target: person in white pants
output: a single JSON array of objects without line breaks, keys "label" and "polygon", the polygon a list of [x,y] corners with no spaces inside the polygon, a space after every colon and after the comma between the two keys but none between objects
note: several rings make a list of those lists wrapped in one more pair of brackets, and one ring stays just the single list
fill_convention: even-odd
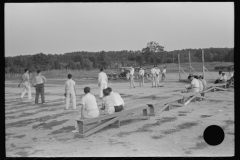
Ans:
[{"label": "person in white pants", "polygon": [[156,86],[159,87],[160,87],[160,81],[159,83],[160,79],[160,73],[161,71],[157,66],[155,67],[156,71],[155,69],[156,77]]},{"label": "person in white pants", "polygon": [[156,69],[154,64],[152,70],[151,68],[152,82],[152,88],[154,87],[158,87],[156,85]]},{"label": "person in white pants", "polygon": [[106,74],[106,73],[103,72],[103,68],[100,68],[100,73],[98,75],[98,85],[100,88],[99,93],[99,97],[100,99],[103,98],[103,89],[106,89],[107,88],[108,78]]},{"label": "person in white pants", "polygon": [[73,109],[76,109],[76,92],[75,83],[76,85],[75,81],[72,80],[72,75],[70,74],[68,74],[68,79],[65,83],[65,87],[66,103],[66,109],[69,109],[70,98],[70,96],[72,101],[73,107]]},{"label": "person in white pants", "polygon": [[23,70],[25,71],[23,75],[21,76],[21,80],[18,86],[19,88],[22,82],[23,84],[23,88],[24,86],[23,91],[21,95],[21,100],[23,100],[23,98],[27,91],[28,93],[28,99],[31,100],[32,99],[31,92],[31,87],[29,81],[29,70],[27,69]]}]

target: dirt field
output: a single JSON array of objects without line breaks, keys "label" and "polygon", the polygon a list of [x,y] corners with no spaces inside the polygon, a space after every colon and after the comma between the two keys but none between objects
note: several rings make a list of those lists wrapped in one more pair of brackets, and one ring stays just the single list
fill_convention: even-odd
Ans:
[{"label": "dirt field", "polygon": [[[131,157],[146,156],[151,157],[160,156],[180,156],[187,157],[202,156],[221,157],[234,155],[234,145],[235,141],[234,124],[234,88],[224,91],[210,92],[205,95],[210,99],[199,102],[190,102],[187,106],[181,107],[174,107],[169,111],[165,111],[147,120],[142,120],[138,119],[121,121],[121,128],[109,126],[85,138],[80,138],[78,134],[70,132],[74,129],[75,119],[79,113],[79,105],[77,111],[70,110],[64,113],[63,93],[64,91],[63,85],[57,80],[50,80],[45,86],[45,93],[46,104],[42,105],[34,105],[35,91],[32,86],[32,94],[33,98],[30,102],[26,99],[27,93],[25,99],[22,103],[19,98],[21,94],[22,88],[17,88],[17,81],[5,81],[5,113],[6,153],[6,157],[88,157],[86,156],[97,157],[101,156],[108,157],[112,156]],[[145,105],[149,100],[159,100],[168,98],[174,95],[181,95],[181,91],[185,84],[178,82],[178,74],[168,74],[163,87],[157,88],[151,88],[151,83],[146,83],[144,87],[138,87],[138,82],[135,89],[129,89],[129,82],[121,82],[113,81],[108,84],[114,91],[121,94],[126,104],[126,108],[132,108],[139,104]],[[204,129],[210,125],[219,125],[224,129],[225,135],[224,141],[219,146],[211,146],[206,143],[203,138]],[[87,86],[91,87],[91,93],[95,95],[99,106],[101,102],[98,98],[98,87],[94,80],[89,84],[76,81],[77,85],[77,104],[83,95],[83,88]],[[130,116],[142,114],[137,112]]]}]

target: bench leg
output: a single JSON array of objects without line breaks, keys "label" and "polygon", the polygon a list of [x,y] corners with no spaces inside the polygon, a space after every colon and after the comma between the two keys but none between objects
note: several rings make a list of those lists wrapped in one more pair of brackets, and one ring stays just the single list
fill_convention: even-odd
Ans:
[{"label": "bench leg", "polygon": [[143,116],[148,116],[147,113],[147,109],[143,109]]},{"label": "bench leg", "polygon": [[118,120],[112,124],[109,125],[113,126],[117,126],[119,129],[120,125],[120,120]]},{"label": "bench leg", "polygon": [[148,107],[150,108],[150,114],[149,115],[151,116],[155,116],[154,109],[153,105],[149,104],[148,103]]},{"label": "bench leg", "polygon": [[184,102],[184,96],[183,98],[178,100],[178,103],[183,104]]},{"label": "bench leg", "polygon": [[82,121],[77,121],[78,125],[79,131],[80,134],[84,134],[85,132],[85,126]]},{"label": "bench leg", "polygon": [[168,104],[163,105],[167,107],[163,110],[166,111],[170,111],[170,105]]}]

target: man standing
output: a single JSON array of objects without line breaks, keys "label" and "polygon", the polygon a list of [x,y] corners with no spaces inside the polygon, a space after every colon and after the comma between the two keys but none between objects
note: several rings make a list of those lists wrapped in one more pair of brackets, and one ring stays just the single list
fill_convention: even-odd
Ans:
[{"label": "man standing", "polygon": [[120,95],[119,93],[113,92],[111,88],[109,87],[107,88],[110,93],[110,97],[113,99],[114,103],[115,112],[119,112],[124,109],[124,101]]},{"label": "man standing", "polygon": [[134,81],[134,69],[131,65],[130,74],[130,88],[135,88]]},{"label": "man standing", "polygon": [[[151,68],[152,81],[152,88],[155,87],[156,87],[156,71],[155,66],[154,64],[152,70]],[[155,84],[155,85],[154,86],[154,84]]]},{"label": "man standing", "polygon": [[162,83],[164,79],[165,79],[166,75],[166,66],[164,66],[164,68],[162,72],[162,76],[161,81]]},{"label": "man standing", "polygon": [[108,78],[106,74],[106,73],[103,72],[103,68],[100,68],[100,73],[98,75],[98,86],[100,87],[99,96],[100,99],[103,98],[103,89],[106,89],[107,87]]},{"label": "man standing", "polygon": [[75,81],[72,80],[72,75],[70,74],[68,74],[68,79],[65,83],[65,87],[66,103],[66,109],[69,109],[70,98],[70,96],[72,101],[73,107],[73,109],[76,109],[76,90],[75,85],[76,85]]},{"label": "man standing", "polygon": [[140,67],[139,74],[140,79],[139,84],[140,86],[144,86],[144,69],[143,71],[142,67]]},{"label": "man standing", "polygon": [[157,66],[155,67],[156,71],[155,69],[156,75],[156,86],[159,87],[160,87],[160,81],[159,83],[160,79],[160,73],[161,71]]},{"label": "man standing", "polygon": [[41,71],[39,70],[37,70],[37,74],[33,80],[34,81],[35,81],[35,83],[33,81],[33,85],[34,83],[35,85],[36,89],[35,104],[38,104],[39,94],[41,94],[41,101],[43,105],[45,102],[44,87],[44,83],[47,81],[45,77],[41,75]]},{"label": "man standing", "polygon": [[28,99],[31,100],[32,99],[31,94],[31,87],[29,81],[29,71],[30,70],[26,69],[25,68],[24,73],[21,77],[21,80],[19,84],[18,85],[19,88],[22,82],[23,84],[24,89],[21,95],[21,100],[23,100],[23,98],[26,92],[28,92]]}]

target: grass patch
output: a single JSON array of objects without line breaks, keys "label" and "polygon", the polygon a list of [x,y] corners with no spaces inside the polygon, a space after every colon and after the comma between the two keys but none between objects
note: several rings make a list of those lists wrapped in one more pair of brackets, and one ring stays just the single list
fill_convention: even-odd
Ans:
[{"label": "grass patch", "polygon": [[178,116],[186,116],[186,114],[178,114]]},{"label": "grass patch", "polygon": [[185,151],[185,154],[191,154],[191,151]]},{"label": "grass patch", "polygon": [[155,135],[150,137],[153,139],[160,139],[164,137],[163,135]]},{"label": "grass patch", "polygon": [[21,138],[27,136],[25,135],[21,135],[17,136],[14,136],[14,138]]},{"label": "grass patch", "polygon": [[210,117],[213,115],[202,115],[199,117],[203,118]]},{"label": "grass patch", "polygon": [[233,125],[234,123],[234,121],[230,120],[225,120],[224,123],[225,121],[226,125]]},{"label": "grass patch", "polygon": [[14,153],[21,156],[22,157],[28,157],[28,152],[24,151],[19,151],[21,152]]},{"label": "grass patch", "polygon": [[68,121],[68,119],[67,119],[60,121],[54,120],[47,123],[43,122],[45,123],[41,123],[37,125],[33,125],[32,128],[33,129],[41,128],[44,129],[52,129],[52,127],[63,124],[64,123]]},{"label": "grass patch", "polygon": [[181,124],[177,126],[179,130],[180,129],[187,129],[197,125],[199,124],[195,122],[187,122],[182,124]]},{"label": "grass patch", "polygon": [[128,132],[124,131],[122,132],[117,133],[119,134],[115,134],[119,137],[122,137],[128,135],[129,135],[134,132]]},{"label": "grass patch", "polygon": [[12,143],[9,145],[12,147],[16,147],[16,145]]},{"label": "grass patch", "polygon": [[195,147],[191,148],[192,149],[203,149],[207,147],[209,145],[205,142],[198,142],[200,143],[196,143]]},{"label": "grass patch", "polygon": [[61,116],[68,114],[71,114],[69,113],[60,113],[58,114],[45,116],[43,117],[32,119],[23,120],[19,121],[6,124],[6,128],[17,127],[21,127],[26,126],[33,123],[38,122],[44,122],[51,119],[54,119]]},{"label": "grass patch", "polygon": [[62,127],[61,129],[57,130],[54,131],[49,134],[58,134],[63,133],[70,132],[76,128],[73,126],[68,126],[66,127]]},{"label": "grass patch", "polygon": [[179,129],[171,129],[163,131],[163,134],[170,134],[180,131]]}]

